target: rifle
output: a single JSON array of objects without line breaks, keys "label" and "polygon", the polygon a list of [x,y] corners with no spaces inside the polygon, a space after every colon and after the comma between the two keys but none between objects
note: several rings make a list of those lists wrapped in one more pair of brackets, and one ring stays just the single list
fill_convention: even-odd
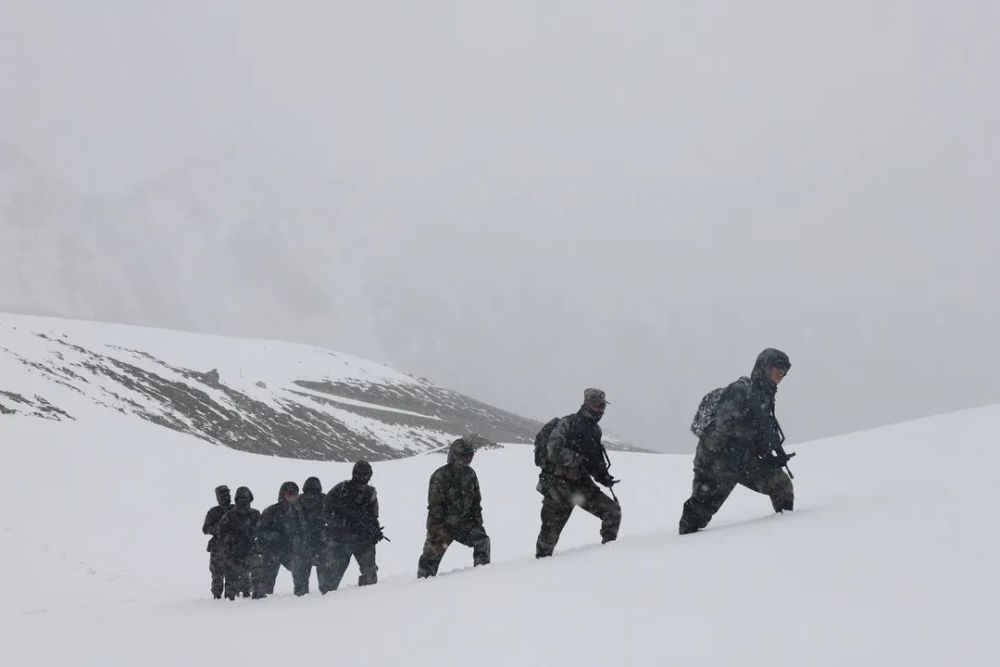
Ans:
[{"label": "rifle", "polygon": [[[779,424],[772,414],[772,419],[773,427],[769,435],[767,444],[769,452],[764,457],[764,461],[776,468],[784,468],[791,479],[795,478],[787,464],[790,459],[797,454],[794,452],[790,454],[786,453],[783,447],[785,437]],[[775,456],[770,456],[772,451]]]},{"label": "rifle", "polygon": [[613,490],[613,486],[621,481],[613,478],[609,473],[611,465],[610,458],[602,442],[601,446],[605,463],[605,471],[610,479],[610,481],[607,487],[613,498],[616,504],[620,504]]}]

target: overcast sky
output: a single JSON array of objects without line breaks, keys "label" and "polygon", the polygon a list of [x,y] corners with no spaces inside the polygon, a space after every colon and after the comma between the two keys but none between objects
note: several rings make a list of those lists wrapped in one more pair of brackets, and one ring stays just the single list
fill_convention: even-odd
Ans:
[{"label": "overcast sky", "polygon": [[[208,250],[244,266],[204,275],[228,289],[224,314],[195,320],[164,306],[151,314],[102,309],[107,318],[312,342],[372,356],[524,415],[545,418],[575,409],[586,385],[602,386],[612,402],[606,427],[648,448],[683,452],[694,447],[687,426],[702,394],[749,371],[759,350],[772,345],[788,352],[794,367],[779,392],[778,413],[792,442],[1000,400],[998,206],[1000,7],[997,2],[462,2],[40,1],[0,0],[0,140],[89,201],[128,201],[206,163],[227,173],[266,175],[267,187],[253,191],[257,211],[283,210],[276,201],[303,200],[293,217],[267,215]],[[46,294],[4,294],[0,302],[80,317],[87,308],[56,306]],[[185,257],[191,239],[165,223],[155,234],[157,253]],[[253,307],[258,291],[238,292],[249,270],[268,285],[269,308]],[[60,235],[103,223],[89,215]],[[0,261],[24,262],[7,243]],[[211,293],[185,297],[218,308]],[[219,225],[240,225],[222,209]]]}]

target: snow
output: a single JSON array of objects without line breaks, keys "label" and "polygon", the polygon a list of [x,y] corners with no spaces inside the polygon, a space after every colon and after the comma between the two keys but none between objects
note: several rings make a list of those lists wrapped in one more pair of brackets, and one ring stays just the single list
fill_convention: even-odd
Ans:
[{"label": "snow", "polygon": [[[99,420],[110,410],[140,413],[170,423],[183,425],[188,432],[199,432],[188,413],[133,384],[125,384],[118,376],[123,364],[140,369],[124,373],[134,379],[138,373],[149,373],[172,385],[194,387],[191,391],[207,396],[194,410],[208,412],[221,405],[252,424],[258,418],[231,394],[235,391],[286,416],[289,421],[296,421],[295,405],[331,416],[331,421],[363,437],[363,442],[381,446],[378,456],[384,459],[394,451],[406,454],[438,448],[458,435],[453,424],[444,423],[438,416],[400,409],[354,398],[340,397],[303,387],[299,381],[350,385],[370,397],[401,390],[419,392],[429,413],[436,405],[434,399],[449,396],[448,392],[423,379],[411,376],[384,365],[323,348],[267,340],[223,337],[143,327],[0,313],[0,389],[22,397],[35,405],[21,411],[37,412],[40,397],[74,419],[84,421]],[[203,373],[216,369],[226,392],[211,384],[192,379],[190,372]],[[399,424],[393,417],[420,417],[424,423]],[[16,409],[14,398],[3,401]],[[283,447],[289,443],[275,441],[274,447]]]},{"label": "snow", "polygon": [[996,444],[1000,406],[939,416],[796,446],[797,511],[773,516],[767,498],[738,487],[707,530],[680,538],[675,526],[690,483],[690,455],[612,454],[624,516],[620,541],[600,547],[595,518],[575,512],[553,559],[533,560],[539,505],[531,447],[513,446],[480,452],[474,461],[483,489],[486,526],[493,540],[494,564],[473,570],[470,550],[454,544],[435,580],[413,578],[422,541],[427,478],[445,457],[433,453],[374,465],[387,542],[379,546],[380,584],[357,589],[353,563],[340,592],[295,599],[287,571],[278,576],[277,595],[265,601],[211,601],[201,522],[218,483],[251,486],[259,509],[273,502],[281,481],[319,475],[325,490],[349,475],[350,464],[285,460],[216,447],[129,416],[110,413],[80,422],[55,422],[15,415],[0,418],[0,438],[8,458],[0,470],[0,540],[8,582],[0,602],[0,663],[113,665],[260,664],[309,660],[333,664],[482,665],[643,665],[652,664],[885,665],[996,664],[992,635],[998,623]]}]

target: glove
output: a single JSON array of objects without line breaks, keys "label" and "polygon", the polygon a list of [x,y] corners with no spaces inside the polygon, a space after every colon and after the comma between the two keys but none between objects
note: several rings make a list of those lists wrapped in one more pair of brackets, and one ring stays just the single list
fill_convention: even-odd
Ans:
[{"label": "glove", "polygon": [[770,453],[762,457],[764,462],[775,469],[779,469],[785,466],[793,455],[784,454],[777,452],[770,452]]},{"label": "glove", "polygon": [[597,482],[610,489],[616,484],[620,482],[620,480],[614,479],[609,473],[605,472],[600,476],[595,478]]}]

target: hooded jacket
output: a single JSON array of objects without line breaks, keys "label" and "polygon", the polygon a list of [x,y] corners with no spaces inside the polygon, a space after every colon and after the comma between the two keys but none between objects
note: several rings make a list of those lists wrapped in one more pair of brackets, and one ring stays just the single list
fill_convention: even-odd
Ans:
[{"label": "hooded jacket", "polygon": [[776,366],[791,367],[787,354],[769,347],[759,354],[749,378],[744,377],[730,384],[720,397],[712,422],[700,442],[695,460],[695,467],[709,468],[722,462],[728,467],[742,467],[757,457],[769,451],[771,441],[780,430],[775,414],[775,396],[778,388],[768,377],[770,369]]},{"label": "hooded jacket", "polygon": [[324,513],[326,520],[328,538],[335,541],[358,542],[369,541],[379,528],[379,510],[376,489],[369,484],[352,479],[340,482],[328,492],[324,501]]},{"label": "hooded jacket", "polygon": [[293,507],[297,517],[296,534],[294,540],[296,549],[303,549],[315,552],[322,548],[325,529],[325,520],[323,514],[323,504],[324,498],[320,481],[315,477],[309,477],[303,485],[303,492],[298,498]]},{"label": "hooded jacket", "polygon": [[224,515],[220,521],[217,534],[222,552],[227,559],[234,561],[242,561],[257,550],[256,531],[260,518],[260,512],[250,507],[253,497],[252,493],[245,487],[241,487],[237,490],[235,507]]},{"label": "hooded jacket", "polygon": [[258,543],[264,553],[287,563],[293,548],[293,541],[299,525],[294,508],[294,502],[287,502],[284,497],[286,493],[298,493],[298,486],[293,483],[286,482],[279,488],[278,502],[263,510],[257,532]]},{"label": "hooded jacket", "polygon": [[219,523],[224,515],[235,507],[230,501],[228,488],[221,486],[216,488],[217,505],[209,509],[203,523],[203,534],[211,536],[206,548],[207,552],[213,552],[217,550],[219,546],[219,541],[217,538]]},{"label": "hooded jacket", "polygon": [[466,460],[475,449],[461,437],[452,443],[448,455],[448,463],[435,471],[430,478],[428,494],[428,512],[427,526],[430,531],[438,527],[449,528],[466,528],[483,525],[480,488],[477,475]]}]

